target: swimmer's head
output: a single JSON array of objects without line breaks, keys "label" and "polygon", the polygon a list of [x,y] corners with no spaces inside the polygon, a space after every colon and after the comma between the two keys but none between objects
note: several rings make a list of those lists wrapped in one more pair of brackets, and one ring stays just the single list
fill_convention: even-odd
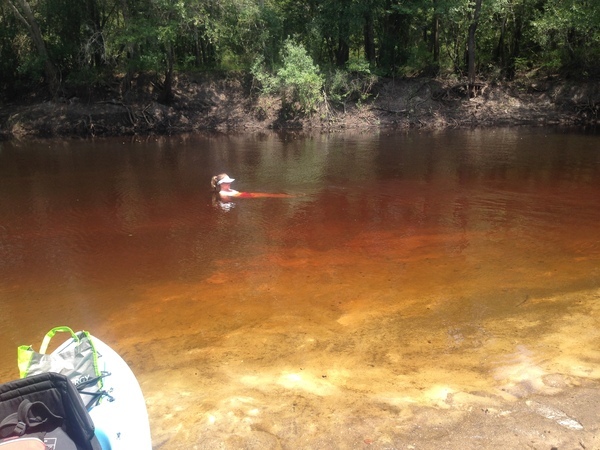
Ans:
[{"label": "swimmer's head", "polygon": [[211,178],[211,185],[212,189],[218,192],[220,189],[220,185],[225,183],[229,184],[236,180],[231,178],[225,173],[223,173],[218,175]]}]

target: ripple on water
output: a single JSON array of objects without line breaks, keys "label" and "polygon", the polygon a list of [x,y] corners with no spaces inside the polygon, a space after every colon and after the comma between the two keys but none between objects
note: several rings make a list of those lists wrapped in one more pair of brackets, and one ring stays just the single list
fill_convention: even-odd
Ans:
[{"label": "ripple on water", "polygon": [[[331,430],[351,430],[358,443],[372,442],[370,432],[400,426],[411,421],[417,405],[435,406],[449,416],[456,411],[576,385],[578,377],[599,378],[597,291],[599,276],[600,246],[597,172],[580,184],[560,158],[577,159],[577,147],[553,151],[532,153],[512,129],[504,134],[478,132],[383,136],[354,138],[342,136],[293,141],[295,150],[276,138],[257,138],[250,157],[244,144],[224,136],[179,143],[167,160],[156,140],[104,152],[85,150],[86,142],[77,143],[77,168],[68,157],[53,174],[22,180],[33,194],[14,196],[25,204],[0,225],[0,247],[10,258],[9,276],[1,279],[0,326],[10,330],[10,343],[0,347],[4,373],[14,369],[14,344],[37,339],[52,326],[69,322],[96,326],[119,346],[144,385],[154,432],[161,443],[173,436],[184,447],[207,436],[216,442],[242,438],[238,433],[265,429],[289,443],[301,443],[309,434],[349,439]],[[210,176],[224,170],[261,188],[296,183],[311,194],[301,199],[241,199],[226,211],[214,206],[205,185]],[[18,328],[8,321],[23,316],[23,306],[33,313]],[[55,189],[57,177],[73,182],[66,191]],[[448,433],[436,415],[433,425],[441,434]],[[568,172],[560,178],[549,166]],[[415,427],[405,433],[412,440]]]}]

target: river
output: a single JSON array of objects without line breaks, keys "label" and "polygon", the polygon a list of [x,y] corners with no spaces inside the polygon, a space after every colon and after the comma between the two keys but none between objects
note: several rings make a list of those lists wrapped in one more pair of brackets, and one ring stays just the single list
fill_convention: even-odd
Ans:
[{"label": "river", "polygon": [[[195,135],[121,139],[14,141],[0,143],[0,382],[17,378],[16,347],[24,343],[38,347],[45,332],[58,324],[88,330],[116,349],[135,371],[146,397],[155,448],[359,448],[366,443],[389,449],[401,439],[415,407],[465,409],[493,396],[507,400],[569,387],[581,379],[600,380],[600,135],[583,132],[511,128],[505,129],[394,133],[337,133],[326,135]],[[210,194],[209,177],[227,171],[239,191],[287,194],[284,198],[241,198],[221,203]]]}]

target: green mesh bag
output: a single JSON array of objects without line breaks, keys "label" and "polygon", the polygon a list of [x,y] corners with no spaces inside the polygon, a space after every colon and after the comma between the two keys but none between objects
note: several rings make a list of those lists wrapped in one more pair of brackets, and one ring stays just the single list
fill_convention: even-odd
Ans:
[{"label": "green mesh bag", "polygon": [[[93,343],[91,335],[85,331],[74,332],[70,327],[62,326],[51,329],[44,337],[39,352],[34,351],[32,346],[24,345],[18,347],[18,365],[21,378],[45,372],[53,372],[62,374],[68,377],[78,390],[87,408],[104,393],[102,389],[103,385],[102,379],[106,374],[98,369],[98,355]],[[50,354],[46,353],[51,340],[57,332],[68,332],[72,338],[65,342]]]}]

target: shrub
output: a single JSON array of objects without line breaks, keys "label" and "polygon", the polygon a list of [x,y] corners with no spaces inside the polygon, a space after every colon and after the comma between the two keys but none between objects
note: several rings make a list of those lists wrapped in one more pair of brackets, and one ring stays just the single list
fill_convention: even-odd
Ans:
[{"label": "shrub", "polygon": [[289,39],[284,45],[282,59],[283,65],[277,72],[277,77],[281,90],[283,103],[293,107],[291,108],[306,113],[314,111],[322,98],[323,77],[319,72],[318,68],[301,44],[297,44]]},{"label": "shrub", "polygon": [[317,67],[302,45],[289,40],[284,45],[281,58],[282,64],[274,76],[265,67],[264,58],[257,58],[251,68],[251,72],[260,89],[263,94],[280,93],[283,107],[297,113],[298,112],[309,114],[315,110],[322,98],[322,91],[324,80]]},{"label": "shrub", "polygon": [[368,99],[371,94],[372,89],[378,78],[375,74],[371,74],[368,62],[361,60],[351,60],[346,64],[347,70],[342,70],[336,69],[330,74],[326,82],[326,91],[329,99],[332,103],[346,107],[347,101],[360,103]]}]

